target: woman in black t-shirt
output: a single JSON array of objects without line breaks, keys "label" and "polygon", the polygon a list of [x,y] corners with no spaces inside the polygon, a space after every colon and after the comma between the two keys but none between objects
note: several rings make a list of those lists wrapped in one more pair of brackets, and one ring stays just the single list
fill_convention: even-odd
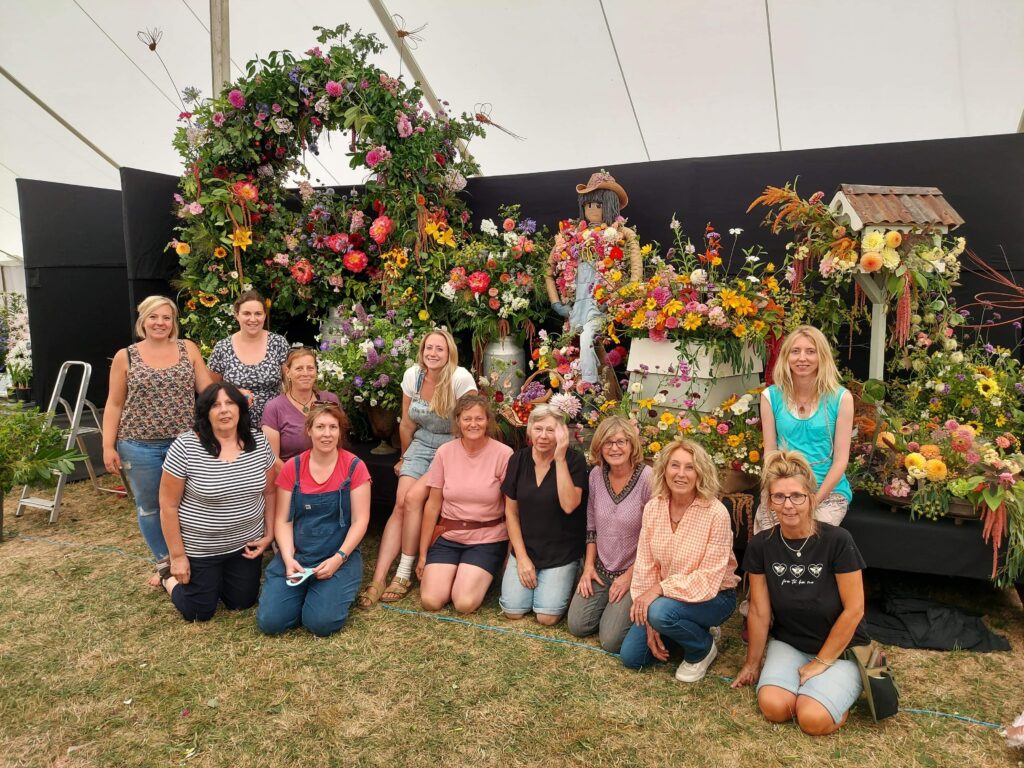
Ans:
[{"label": "woman in black t-shirt", "polygon": [[762,493],[780,522],[776,526],[753,537],[746,551],[743,566],[750,578],[749,644],[746,661],[733,681],[733,688],[756,683],[759,708],[771,723],[796,719],[801,729],[809,735],[826,735],[839,729],[861,690],[860,673],[855,663],[841,658],[848,646],[869,643],[864,623],[863,559],[847,530],[814,520],[815,477],[805,458],[797,451],[776,451],[767,455],[762,476]]},{"label": "woman in black t-shirt", "polygon": [[567,609],[576,584],[580,562],[585,550],[588,475],[585,460],[578,452],[569,449],[569,433],[561,412],[547,404],[534,407],[529,417],[527,431],[531,445],[516,452],[509,461],[502,491],[506,497],[506,522],[514,554],[509,557],[502,583],[500,605],[507,618],[519,619],[532,610],[540,624],[552,625],[558,622]]}]

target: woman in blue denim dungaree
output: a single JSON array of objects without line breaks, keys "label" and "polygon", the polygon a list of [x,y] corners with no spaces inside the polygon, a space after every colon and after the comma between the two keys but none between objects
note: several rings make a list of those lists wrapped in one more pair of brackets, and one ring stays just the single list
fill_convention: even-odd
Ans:
[{"label": "woman in blue denim dungaree", "polygon": [[277,518],[274,530],[279,552],[267,569],[257,612],[257,623],[262,632],[276,635],[301,624],[315,635],[328,636],[344,626],[361,580],[362,562],[359,546],[366,532],[370,515],[370,475],[364,463],[339,445],[349,425],[339,406],[329,404],[313,408],[305,423],[314,447],[288,462],[278,478]]}]

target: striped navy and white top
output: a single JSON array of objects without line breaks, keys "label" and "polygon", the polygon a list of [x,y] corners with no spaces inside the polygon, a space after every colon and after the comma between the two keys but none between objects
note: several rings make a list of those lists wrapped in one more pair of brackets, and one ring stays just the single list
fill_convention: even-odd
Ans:
[{"label": "striped navy and white top", "polygon": [[265,504],[263,493],[267,478],[267,471],[276,461],[273,453],[263,433],[255,432],[256,450],[241,453],[234,461],[227,462],[210,455],[192,431],[177,437],[168,450],[162,469],[186,482],[179,508],[180,529],[186,555],[190,557],[207,557],[235,552],[251,541],[263,537]]}]

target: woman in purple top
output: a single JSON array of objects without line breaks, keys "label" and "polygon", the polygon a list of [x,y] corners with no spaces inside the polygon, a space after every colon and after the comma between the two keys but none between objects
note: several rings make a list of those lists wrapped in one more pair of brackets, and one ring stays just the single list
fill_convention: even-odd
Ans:
[{"label": "woman in purple top", "polygon": [[621,416],[611,416],[602,421],[595,433],[590,447],[590,461],[595,465],[590,474],[587,513],[587,542],[584,569],[568,612],[568,629],[576,636],[583,637],[598,632],[602,648],[617,654],[632,623],[630,619],[632,575],[645,504],[650,500],[652,469],[642,462],[642,449],[636,425]]},{"label": "woman in purple top", "polygon": [[284,393],[270,400],[263,409],[262,430],[276,456],[284,462],[313,447],[305,427],[305,419],[312,408],[319,403],[339,404],[338,396],[330,392],[320,391],[316,388],[317,372],[317,358],[314,350],[300,346],[289,352],[282,367]]}]

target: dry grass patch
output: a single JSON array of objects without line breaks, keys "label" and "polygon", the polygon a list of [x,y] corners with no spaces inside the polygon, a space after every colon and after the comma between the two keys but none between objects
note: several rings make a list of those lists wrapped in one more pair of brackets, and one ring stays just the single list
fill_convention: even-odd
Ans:
[{"label": "dry grass patch", "polygon": [[[877,727],[859,708],[839,735],[819,740],[806,739],[791,725],[773,727],[759,718],[752,691],[732,692],[724,678],[738,670],[745,652],[736,617],[725,626],[720,658],[705,681],[688,687],[676,683],[668,666],[635,674],[622,668],[615,658],[593,650],[377,608],[355,614],[347,630],[323,641],[300,631],[272,639],[257,633],[253,612],[221,613],[208,624],[184,624],[162,593],[144,586],[150,570],[130,505],[77,484],[69,489],[60,523],[49,527],[40,512],[16,520],[8,501],[8,540],[0,549],[0,764],[12,766],[223,766],[432,765],[703,766],[708,765],[921,766],[1012,765],[1020,760],[993,730],[949,719],[903,714]],[[1007,634],[1016,649],[1010,654],[942,653],[891,649],[907,708],[936,709],[994,722],[1009,723],[1024,703],[1024,621],[1015,595],[974,582],[946,582],[941,598],[985,611],[990,625]],[[530,621],[505,622],[493,594],[472,622],[572,642],[564,627],[544,628]],[[363,548],[371,566],[375,537]],[[399,607],[418,610],[416,595]]]}]

